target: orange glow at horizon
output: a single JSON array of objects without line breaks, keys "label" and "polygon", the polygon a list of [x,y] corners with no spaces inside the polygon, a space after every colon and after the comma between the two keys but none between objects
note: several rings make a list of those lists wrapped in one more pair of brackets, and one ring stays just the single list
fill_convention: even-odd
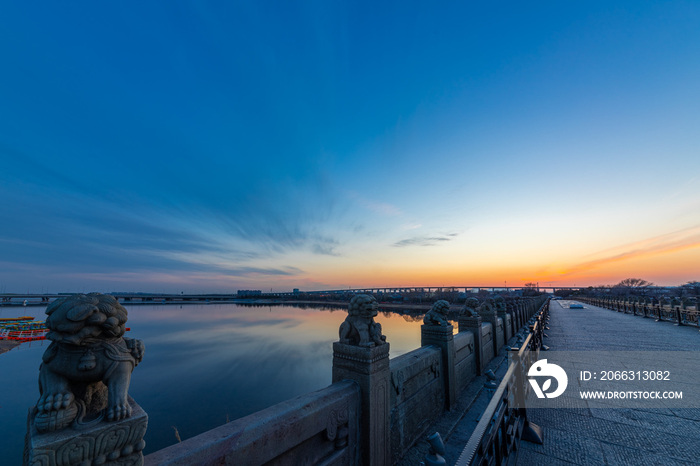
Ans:
[{"label": "orange glow at horizon", "polygon": [[375,264],[322,271],[323,281],[330,283],[341,283],[351,288],[373,287],[426,286],[438,287],[443,286],[522,286],[531,281],[543,286],[590,286],[614,284],[625,278],[636,277],[645,279],[659,285],[679,285],[689,281],[700,279],[700,243],[696,242],[659,249],[618,254],[609,257],[586,261],[568,260],[569,264],[559,263],[534,263],[529,267],[523,264],[513,266],[492,263],[483,267],[478,264],[470,265],[441,264],[435,262],[410,266],[395,267],[388,263],[380,265]]}]

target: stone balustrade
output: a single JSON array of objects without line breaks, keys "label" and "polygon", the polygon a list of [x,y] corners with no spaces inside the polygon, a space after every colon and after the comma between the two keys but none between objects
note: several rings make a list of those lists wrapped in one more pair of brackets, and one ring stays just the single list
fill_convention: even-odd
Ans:
[{"label": "stone balustrade", "polygon": [[688,298],[669,300],[665,298],[657,299],[653,299],[646,297],[631,296],[623,298],[601,297],[577,297],[576,299],[589,304],[619,312],[632,314],[641,316],[645,318],[652,318],[659,322],[667,321],[679,325],[699,326],[699,318],[700,312],[698,308],[698,302],[697,298]]},{"label": "stone balustrade", "polygon": [[[486,367],[505,343],[537,312],[545,298],[493,299],[480,303],[470,298],[458,319],[459,332],[455,333],[446,316],[450,305],[439,300],[427,315],[421,328],[421,347],[393,359],[388,358],[390,345],[379,324],[374,321],[379,306],[370,295],[357,295],[351,301],[346,319],[340,327],[338,340],[333,346],[333,383],[329,387],[280,403],[145,456],[138,454],[133,464],[161,465],[234,464],[318,464],[341,465],[360,464],[381,466],[395,463],[418,441],[424,438],[430,427],[445,411],[453,408],[459,395]],[[113,458],[105,458],[106,464],[119,464],[119,454],[131,454],[134,450],[118,449]],[[101,458],[85,458],[95,465]],[[72,464],[55,461],[47,464]]]}]

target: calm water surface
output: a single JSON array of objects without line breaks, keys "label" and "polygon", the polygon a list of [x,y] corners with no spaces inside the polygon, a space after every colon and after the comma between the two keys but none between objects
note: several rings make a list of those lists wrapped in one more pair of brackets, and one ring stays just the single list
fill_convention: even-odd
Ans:
[{"label": "calm water surface", "polygon": [[[129,306],[128,337],[142,339],[146,347],[144,360],[133,372],[130,393],[149,415],[145,454],[176,443],[175,428],[184,439],[290,398],[328,386],[331,382],[332,360],[332,342],[337,341],[339,326],[347,314],[345,309],[303,308],[288,306],[249,306],[230,304],[196,305],[146,305]],[[0,356],[1,387],[0,392],[0,456],[3,464],[20,464],[26,427],[27,410],[38,400],[38,366],[49,341],[26,343]],[[391,345],[391,358],[420,347],[420,319],[381,312],[375,320],[381,323]],[[44,321],[44,307],[0,308],[0,317],[30,315]]]}]

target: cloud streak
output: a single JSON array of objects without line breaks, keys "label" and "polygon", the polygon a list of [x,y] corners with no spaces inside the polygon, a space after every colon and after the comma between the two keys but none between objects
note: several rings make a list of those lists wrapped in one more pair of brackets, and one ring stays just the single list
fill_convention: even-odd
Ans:
[{"label": "cloud streak", "polygon": [[455,233],[445,234],[447,235],[433,236],[425,236],[409,238],[399,241],[393,244],[393,247],[399,247],[399,248],[411,246],[435,246],[453,240],[459,234]]},{"label": "cloud streak", "polygon": [[357,201],[357,203],[365,209],[380,215],[394,217],[403,215],[403,211],[398,207],[392,204],[368,199],[353,191],[349,191],[348,197]]},{"label": "cloud streak", "polygon": [[610,264],[617,263],[638,258],[650,257],[657,255],[673,253],[695,248],[700,247],[700,225],[690,227],[625,245],[618,248],[607,249],[598,254],[606,253],[606,256],[596,259],[580,263],[564,271],[561,275],[570,275],[583,272]]}]

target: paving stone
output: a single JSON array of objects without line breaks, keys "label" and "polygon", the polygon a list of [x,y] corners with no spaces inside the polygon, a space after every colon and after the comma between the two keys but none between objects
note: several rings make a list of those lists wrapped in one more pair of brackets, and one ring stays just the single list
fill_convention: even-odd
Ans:
[{"label": "paving stone", "polygon": [[700,421],[700,408],[680,408],[682,409],[674,408],[670,408],[669,411],[671,411],[674,415],[684,419],[688,419],[698,421]]},{"label": "paving stone", "polygon": [[523,466],[540,466],[544,465],[551,466],[568,466],[578,463],[573,463],[554,458],[552,458],[532,450],[523,449],[518,452],[517,460],[517,464]]},{"label": "paving stone", "polygon": [[[674,415],[670,415],[632,409],[619,408],[615,409],[591,408],[590,411],[593,417],[621,423],[646,429],[656,430],[671,433],[683,432],[684,437],[700,439],[700,423],[693,420],[684,419]],[[664,414],[668,410],[663,410]]]},{"label": "paving stone", "polygon": [[599,441],[584,435],[552,428],[545,430],[545,441],[543,445],[539,445],[527,442],[520,442],[521,450],[527,450],[539,453],[549,458],[556,458],[560,460],[575,464],[584,465],[590,465],[605,464],[602,447]]},{"label": "paving stone", "polygon": [[[528,418],[544,429],[544,445],[538,446],[522,442],[517,465],[552,464],[552,459],[569,464],[585,464],[658,465],[678,465],[697,464],[700,457],[700,408],[681,408],[669,401],[663,400],[652,407],[623,408],[613,400],[587,400],[588,409],[574,408],[571,400],[563,398],[564,409],[528,409]],[[679,376],[685,376],[681,383],[698,384],[691,374],[684,374],[679,371],[685,362],[694,360],[700,350],[700,335],[695,327],[678,327],[666,322],[659,323],[653,320],[587,305],[583,310],[564,309],[558,301],[552,301],[548,334],[545,343],[555,351],[679,351],[673,362]],[[637,356],[641,363],[646,362],[643,354],[629,358],[632,364]]]},{"label": "paving stone", "polygon": [[654,466],[697,465],[697,461],[691,461],[672,458],[665,454],[655,454],[619,445],[602,443],[602,447],[606,458],[607,464],[618,465],[643,466]]},{"label": "paving stone", "polygon": [[[627,407],[620,407],[619,402],[615,402],[614,400],[587,400],[587,404],[590,410],[597,409],[631,409]],[[645,412],[649,412],[655,414],[663,414],[669,416],[675,416],[680,417],[675,414],[672,410],[667,407],[635,407],[634,410],[639,411]]]},{"label": "paving stone", "polygon": [[680,436],[676,433],[668,433],[660,430],[640,427],[590,416],[586,416],[558,410],[549,410],[546,414],[542,414],[538,417],[531,416],[532,420],[545,429],[545,443],[547,430],[551,428],[588,435],[592,438],[609,443],[625,446],[660,454],[669,454],[673,452],[675,457],[689,459],[700,458],[700,442],[690,441],[686,436]]}]

